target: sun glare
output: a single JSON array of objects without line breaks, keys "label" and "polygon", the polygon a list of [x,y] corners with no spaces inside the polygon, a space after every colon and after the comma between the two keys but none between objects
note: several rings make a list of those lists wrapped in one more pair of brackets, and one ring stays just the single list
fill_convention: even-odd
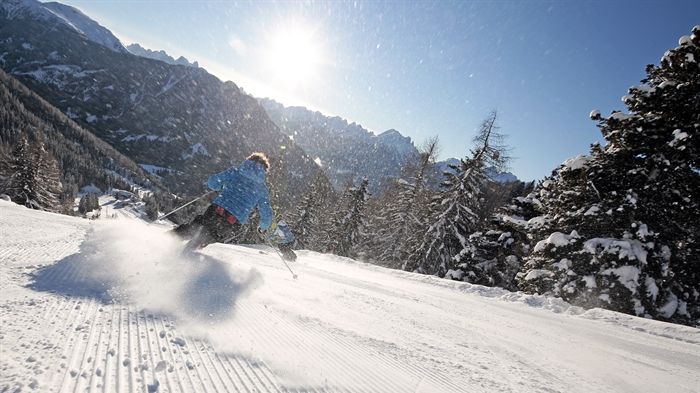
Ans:
[{"label": "sun glare", "polygon": [[316,77],[320,60],[320,49],[314,38],[313,32],[299,27],[281,29],[271,37],[266,59],[266,65],[276,82],[292,88],[311,83],[312,78]]}]

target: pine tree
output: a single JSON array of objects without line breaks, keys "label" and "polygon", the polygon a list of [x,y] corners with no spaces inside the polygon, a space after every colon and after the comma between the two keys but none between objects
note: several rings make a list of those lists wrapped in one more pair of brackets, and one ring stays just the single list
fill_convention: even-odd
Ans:
[{"label": "pine tree", "polygon": [[664,55],[659,66],[648,66],[646,78],[623,99],[631,113],[614,112],[606,118],[596,111],[591,113],[607,142],[604,147],[593,145],[590,155],[568,160],[543,187],[541,200],[548,216],[547,232],[541,236],[518,279],[521,288],[531,292],[555,294],[575,304],[602,307],[633,314],[689,324],[697,323],[700,313],[700,247],[697,234],[700,229],[700,169],[698,165],[700,125],[700,70],[696,59],[700,59],[700,27],[694,27],[692,36],[680,38],[679,46]]},{"label": "pine tree", "polygon": [[493,111],[482,124],[479,132],[474,140],[475,146],[471,156],[461,160],[460,165],[445,173],[446,178],[442,184],[442,192],[432,201],[432,209],[436,214],[432,223],[425,233],[420,247],[403,266],[406,269],[428,274],[433,274],[443,277],[451,270],[462,268],[473,248],[468,239],[469,235],[476,231],[480,224],[480,209],[483,202],[482,195],[486,179],[485,166],[492,163],[499,167],[508,159],[505,155],[506,150],[502,143],[503,136],[499,133],[496,123],[497,113]]},{"label": "pine tree", "polygon": [[153,221],[158,219],[160,212],[160,204],[156,195],[148,195],[144,198],[145,208],[145,212],[148,218]]},{"label": "pine tree", "polygon": [[343,202],[344,209],[339,211],[336,217],[333,230],[327,246],[328,250],[337,255],[349,257],[353,257],[357,255],[357,248],[362,240],[363,233],[362,231],[366,225],[365,206],[370,194],[368,191],[368,181],[366,178],[361,181],[360,187],[350,187],[346,189],[343,198]]},{"label": "pine tree", "polygon": [[297,241],[297,247],[317,251],[322,251],[331,220],[329,214],[330,208],[334,194],[323,174],[319,173],[311,184],[307,192],[288,219],[289,223]]},{"label": "pine tree", "polygon": [[364,230],[365,236],[363,236],[360,244],[356,247],[359,259],[382,266],[390,267],[390,264],[384,259],[392,231],[388,230],[387,219],[388,213],[392,206],[392,202],[396,197],[396,190],[395,186],[391,185],[377,197],[368,199],[365,209],[367,218],[365,224]]},{"label": "pine tree", "polygon": [[100,208],[99,201],[98,197],[96,193],[87,193],[82,196],[79,202],[78,209],[80,213],[85,214]]},{"label": "pine tree", "polygon": [[11,159],[5,170],[7,174],[2,188],[4,193],[11,197],[14,202],[30,208],[43,210],[54,211],[60,210],[60,205],[58,197],[63,189],[59,180],[60,174],[56,160],[45,150],[41,141],[35,146],[30,145],[27,139],[21,139],[13,152]]},{"label": "pine tree", "polygon": [[432,138],[426,142],[415,164],[408,168],[410,182],[402,179],[395,182],[393,187],[373,203],[368,226],[370,235],[366,247],[366,252],[375,260],[386,266],[394,268],[401,268],[411,254],[415,252],[421,241],[422,232],[429,224],[429,205],[432,192],[428,186],[426,177],[429,171],[434,164],[437,153],[437,138]]},{"label": "pine tree", "polygon": [[444,191],[433,199],[432,205],[434,209],[439,212],[434,222],[426,231],[423,242],[417,251],[418,259],[415,269],[410,269],[421,273],[437,275],[443,277],[454,264],[457,256],[470,246],[467,241],[467,236],[475,230],[478,217],[473,208],[476,207],[484,178],[480,176],[483,169],[480,161],[469,158],[461,160],[461,165],[455,168],[455,173],[449,172],[445,173],[446,179],[442,185]]},{"label": "pine tree", "polygon": [[[500,208],[492,217],[487,229],[473,233],[469,238],[473,247],[469,261],[465,266],[468,270],[454,273],[467,282],[489,286],[495,286],[511,290],[517,290],[516,275],[522,268],[523,258],[529,254],[531,249],[531,242],[529,234],[536,232],[543,223],[544,217],[541,213],[540,203],[535,192],[513,198],[510,203]],[[529,189],[523,188],[523,192]]]}]

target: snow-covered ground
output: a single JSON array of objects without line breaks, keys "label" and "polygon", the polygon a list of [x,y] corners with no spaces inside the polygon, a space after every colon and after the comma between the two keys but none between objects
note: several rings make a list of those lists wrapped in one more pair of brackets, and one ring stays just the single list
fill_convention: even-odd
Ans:
[{"label": "snow-covered ground", "polygon": [[33,211],[0,200],[0,392],[49,391],[312,392],[696,392],[700,390],[700,330],[598,310],[584,311],[554,299],[513,293],[382,268],[332,256],[302,251],[293,267],[300,278],[294,280],[274,252],[265,248],[212,245],[191,260],[178,256],[180,242],[167,234],[162,226],[148,226],[126,213],[113,220],[87,220]]}]

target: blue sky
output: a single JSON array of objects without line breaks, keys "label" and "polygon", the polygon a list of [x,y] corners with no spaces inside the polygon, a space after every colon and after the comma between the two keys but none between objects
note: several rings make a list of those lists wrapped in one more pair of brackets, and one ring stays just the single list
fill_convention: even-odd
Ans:
[{"label": "blue sky", "polygon": [[[441,158],[466,156],[476,129],[491,109],[499,110],[501,131],[508,135],[514,158],[510,170],[521,179],[540,179],[568,157],[587,152],[590,144],[601,139],[594,122],[587,118],[590,111],[597,108],[604,114],[624,108],[619,98],[643,77],[645,64],[655,63],[700,21],[700,1],[588,1],[330,2],[136,1],[93,1],[65,0],[110,29],[126,43],[137,42],[151,49],[162,49],[176,57],[182,55],[198,62],[221,79],[232,80],[255,96],[267,96],[287,104],[300,104],[354,121],[377,133],[394,127],[418,143],[435,134],[441,139]],[[290,46],[312,54],[314,62],[297,64]]]}]

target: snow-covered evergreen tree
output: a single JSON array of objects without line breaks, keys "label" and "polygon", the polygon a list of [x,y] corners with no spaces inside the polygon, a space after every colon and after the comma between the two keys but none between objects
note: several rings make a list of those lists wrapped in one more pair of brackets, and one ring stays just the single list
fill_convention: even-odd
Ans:
[{"label": "snow-covered evergreen tree", "polygon": [[[478,216],[475,210],[478,206],[482,184],[484,180],[482,161],[472,158],[462,159],[460,166],[454,168],[456,173],[446,172],[446,179],[442,185],[444,191],[433,199],[432,203],[434,210],[439,212],[434,222],[426,231],[423,242],[417,251],[417,265],[412,270],[422,273],[444,276],[457,260],[463,251],[470,248],[467,238],[477,227]],[[408,263],[414,261],[413,257]]]},{"label": "snow-covered evergreen tree", "polygon": [[462,280],[477,284],[489,286],[496,286],[511,290],[517,290],[516,275],[521,269],[524,257],[529,255],[531,247],[529,234],[536,231],[543,223],[544,217],[540,215],[540,203],[535,193],[530,193],[525,196],[517,196],[508,204],[499,209],[492,217],[490,222],[486,229],[471,234],[469,240],[473,247],[467,263],[463,263],[463,268],[468,269],[451,272],[450,276],[461,277]]},{"label": "snow-covered evergreen tree", "polygon": [[8,195],[16,203],[35,209],[54,211],[60,210],[60,204],[58,198],[62,190],[60,180],[60,174],[57,162],[45,149],[41,141],[32,146],[27,139],[21,139],[13,151],[10,161],[3,170],[5,179],[2,188],[2,192]]},{"label": "snow-covered evergreen tree", "polygon": [[367,229],[370,234],[367,238],[366,253],[374,260],[386,266],[394,268],[401,268],[410,255],[415,252],[421,241],[424,229],[429,225],[430,212],[429,205],[433,192],[428,186],[426,177],[434,163],[437,152],[437,138],[433,138],[427,141],[415,163],[406,170],[408,181],[400,179],[394,183],[393,187],[373,203]]},{"label": "snow-covered evergreen tree", "polygon": [[603,147],[593,146],[591,154],[568,160],[543,187],[541,200],[549,217],[547,232],[539,240],[518,279],[521,288],[531,292],[555,294],[575,304],[603,307],[633,314],[695,325],[700,317],[700,253],[698,236],[700,217],[700,168],[698,164],[700,137],[700,80],[700,27],[694,27],[692,35],[680,38],[679,46],[664,55],[659,66],[647,66],[647,77],[640,86],[633,87],[623,99],[631,113],[613,112],[607,119],[594,110],[590,116],[597,121],[607,144]]},{"label": "snow-covered evergreen tree", "polygon": [[329,213],[334,195],[329,183],[324,179],[322,174],[318,174],[312,182],[307,192],[302,198],[288,218],[288,222],[296,238],[296,243],[297,247],[317,251],[322,251],[326,240],[331,220]]},{"label": "snow-covered evergreen tree", "polygon": [[359,187],[349,187],[344,193],[342,205],[343,209],[339,211],[336,217],[327,248],[331,252],[337,255],[350,257],[354,257],[357,253],[358,247],[361,243],[363,234],[363,230],[366,225],[366,217],[365,206],[370,195],[368,191],[368,181],[365,177],[361,182]]},{"label": "snow-covered evergreen tree", "polygon": [[92,211],[100,208],[99,201],[98,197],[96,193],[89,192],[82,196],[79,202],[78,209],[80,213],[85,214]]},{"label": "snow-covered evergreen tree", "polygon": [[486,179],[485,168],[487,163],[501,163],[504,158],[505,149],[501,143],[503,136],[498,133],[496,124],[497,114],[493,111],[482,124],[479,132],[475,139],[475,147],[470,157],[461,160],[460,165],[445,173],[445,179],[441,186],[443,191],[433,199],[432,208],[435,214],[433,221],[424,234],[421,245],[402,267],[407,270],[442,276],[465,262],[467,256],[471,254],[473,247],[468,240],[469,235],[479,229],[479,210],[483,201],[481,197]]},{"label": "snow-covered evergreen tree", "polygon": [[150,220],[154,220],[158,219],[160,210],[160,204],[156,195],[149,195],[144,198],[145,207],[145,211],[147,216]]}]

